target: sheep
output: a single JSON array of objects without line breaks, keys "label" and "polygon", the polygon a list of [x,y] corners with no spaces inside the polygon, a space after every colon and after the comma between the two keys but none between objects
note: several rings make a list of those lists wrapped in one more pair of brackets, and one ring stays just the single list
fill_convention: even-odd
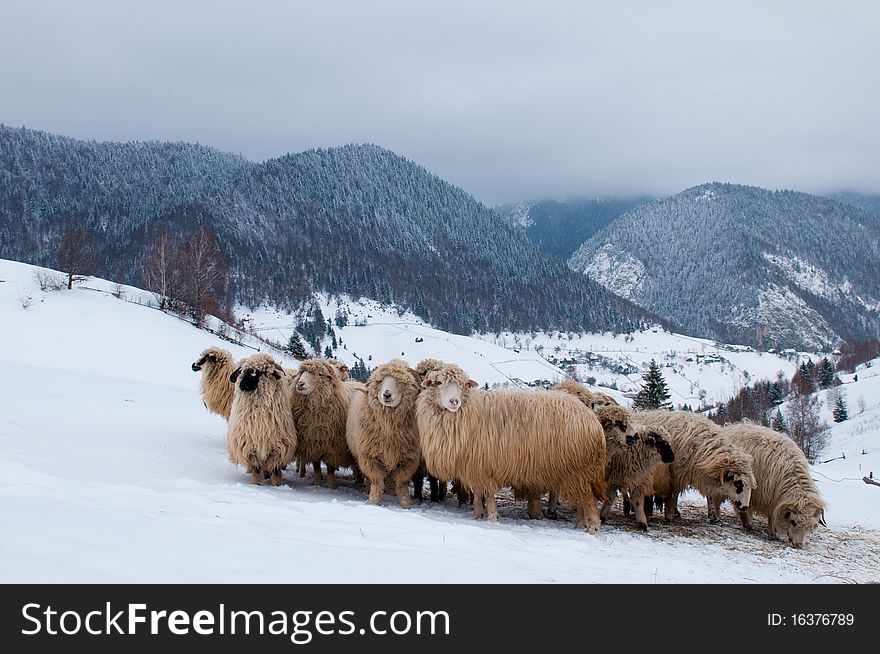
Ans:
[{"label": "sheep", "polygon": [[[753,423],[744,422],[726,425],[721,432],[734,444],[747,452],[753,457],[757,486],[753,489],[747,510],[738,513],[743,526],[747,531],[752,529],[752,512],[767,516],[769,537],[790,542],[795,548],[803,548],[819,524],[825,526],[824,511],[827,505],[820,495],[810,475],[809,463],[802,451],[792,439],[773,430]],[[714,496],[708,499],[717,515],[722,500],[721,496]]]},{"label": "sheep", "polygon": [[376,504],[380,503],[387,476],[392,483],[401,507],[410,508],[409,482],[420,465],[421,456],[414,412],[415,402],[420,390],[420,378],[403,360],[395,359],[377,367],[370,376],[365,393],[357,393],[349,406],[347,422],[346,439],[361,471],[370,480],[369,503]]},{"label": "sheep", "polygon": [[[428,473],[423,460],[412,479],[415,499],[421,502],[423,498],[423,492],[424,480],[426,475],[429,483],[430,499],[431,502],[438,502],[444,499],[448,490],[448,482],[445,480],[441,480]],[[436,358],[425,358],[416,365],[415,370],[421,381],[424,380],[427,374],[433,370],[440,369],[446,363]],[[459,505],[461,507],[462,499],[465,495],[464,493],[456,493],[460,500]],[[455,486],[455,479],[452,484]]]},{"label": "sheep", "polygon": [[594,409],[600,406],[619,406],[619,403],[611,396],[607,394],[590,390],[585,386],[571,379],[566,379],[552,386],[550,390],[566,392],[578,398],[589,408]]},{"label": "sheep", "polygon": [[201,395],[206,408],[211,412],[219,415],[228,421],[230,414],[233,398],[234,385],[229,379],[235,367],[233,356],[228,350],[214,346],[204,350],[196,361],[191,364],[191,369],[195,372],[202,372],[200,387]]},{"label": "sheep", "polygon": [[415,368],[415,372],[419,375],[420,379],[424,380],[429,372],[442,368],[446,363],[438,359],[432,358],[426,358],[419,362]]},{"label": "sheep", "polygon": [[335,470],[340,468],[353,466],[353,458],[346,441],[346,422],[349,405],[354,396],[363,385],[354,381],[340,381],[337,371],[327,360],[314,358],[302,362],[294,379],[291,408],[298,434],[298,443],[296,455],[300,463],[300,475],[304,475],[304,463],[313,462],[315,485],[322,483],[321,460],[327,465],[327,486],[332,489],[336,488]]},{"label": "sheep", "polygon": [[605,497],[604,465],[605,445],[603,430],[596,416],[573,397],[558,392],[513,390],[483,391],[458,366],[450,364],[428,373],[416,404],[416,414],[422,452],[429,472],[440,478],[459,479],[474,495],[474,518],[483,517],[484,511],[481,494],[485,494],[489,521],[498,521],[498,513],[494,495],[499,487],[509,484],[523,489],[546,488],[557,492],[577,507],[576,526],[592,533],[598,531],[600,524],[596,500]]},{"label": "sheep", "polygon": [[331,358],[327,360],[331,365],[337,373],[338,378],[342,381],[346,381],[350,380],[349,368],[347,364],[336,358]]},{"label": "sheep", "polygon": [[282,469],[294,459],[297,442],[297,435],[290,409],[290,389],[280,366],[267,354],[256,354],[242,360],[228,378],[234,387],[233,397],[227,432],[227,449],[232,462],[246,467],[251,476],[252,482],[258,484],[266,477],[271,477],[271,484],[277,486],[282,482]]},{"label": "sheep", "polygon": [[[705,496],[720,496],[729,498],[738,511],[744,511],[748,508],[752,491],[756,486],[752,457],[721,434],[720,427],[700,414],[684,411],[653,410],[633,412],[633,419],[646,429],[657,431],[662,427],[669,433],[668,442],[674,452],[675,460],[668,465],[654,467],[652,494],[663,497],[665,521],[670,522],[676,515],[678,495],[690,486]],[[710,512],[710,522],[718,522],[718,516]],[[632,501],[644,501],[644,497]]]}]

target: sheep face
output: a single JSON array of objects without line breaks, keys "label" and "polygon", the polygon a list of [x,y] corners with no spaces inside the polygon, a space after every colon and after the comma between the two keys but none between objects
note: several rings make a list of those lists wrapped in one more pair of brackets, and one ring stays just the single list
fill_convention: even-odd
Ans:
[{"label": "sheep face", "polygon": [[225,358],[225,355],[217,348],[212,347],[203,351],[198,360],[192,363],[191,368],[193,372],[197,372],[201,371],[203,367],[214,365],[219,361],[221,357]]},{"label": "sheep face", "polygon": [[595,412],[605,432],[606,442],[625,444],[628,446],[634,445],[639,439],[639,434],[630,419],[628,412],[620,406],[603,406],[595,408]]},{"label": "sheep face", "polygon": [[403,396],[403,388],[397,379],[391,375],[387,375],[381,381],[378,386],[377,393],[377,401],[382,405],[391,408],[396,408],[401,403]]},{"label": "sheep face", "polygon": [[442,409],[455,413],[462,407],[471,389],[478,386],[477,382],[469,379],[467,375],[458,366],[448,365],[439,370],[432,371],[422,383],[422,387],[433,393],[433,402]]},{"label": "sheep face", "polygon": [[667,464],[674,462],[675,458],[674,452],[666,439],[659,433],[655,431],[650,431],[640,435],[640,439],[645,446],[653,450],[659,457],[662,463]]},{"label": "sheep face", "polygon": [[319,381],[318,376],[308,371],[302,371],[297,377],[295,387],[297,393],[308,396],[317,388]]},{"label": "sheep face", "polygon": [[726,470],[722,473],[721,480],[721,487],[722,491],[731,502],[737,511],[744,512],[748,509],[750,501],[752,489],[752,484],[748,476],[738,471]]},{"label": "sheep face", "polygon": [[807,507],[787,507],[782,514],[782,519],[774,525],[777,538],[789,541],[795,548],[803,548],[819,524],[824,524],[824,512],[823,508]]},{"label": "sheep face", "polygon": [[270,383],[270,379],[274,382],[282,379],[283,369],[276,363],[264,355],[256,355],[243,361],[239,367],[230,375],[230,381],[237,386],[240,391],[247,393],[252,393],[257,389],[261,382]]}]

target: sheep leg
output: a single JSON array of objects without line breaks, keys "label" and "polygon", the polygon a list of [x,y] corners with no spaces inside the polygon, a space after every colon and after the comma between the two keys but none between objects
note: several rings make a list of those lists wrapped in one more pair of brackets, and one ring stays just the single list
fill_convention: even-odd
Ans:
[{"label": "sheep leg", "polygon": [[413,499],[417,500],[420,504],[423,500],[423,488],[425,473],[418,471],[412,475],[413,491]]},{"label": "sheep leg", "polygon": [[494,490],[486,494],[487,516],[488,521],[493,522],[497,522],[499,519],[499,515],[495,498],[495,490]]},{"label": "sheep leg", "polygon": [[300,458],[297,463],[298,467],[298,473],[300,478],[304,478],[306,474],[306,462]]},{"label": "sheep leg", "polygon": [[558,499],[558,495],[555,491],[551,491],[548,497],[547,516],[549,519],[556,520],[558,516],[557,513]]},{"label": "sheep leg", "polygon": [[473,516],[475,519],[479,519],[483,517],[484,513],[483,502],[483,494],[474,491],[473,496]]},{"label": "sheep leg", "polygon": [[717,524],[721,522],[720,515],[721,497],[714,496],[707,499],[707,511],[709,522],[712,524]]},{"label": "sheep leg", "polygon": [[744,530],[748,531],[752,531],[752,519],[751,510],[747,509],[746,511],[742,511],[738,512]]},{"label": "sheep leg", "polygon": [[644,495],[641,493],[634,493],[632,496],[632,507],[639,530],[644,531],[648,531],[647,522],[647,516],[645,515],[644,502]]},{"label": "sheep leg", "polygon": [[664,522],[668,523],[672,522],[672,521],[675,516],[676,507],[673,501],[673,494],[668,496],[663,497],[664,511]]},{"label": "sheep leg", "polygon": [[445,497],[447,489],[446,486],[447,486],[446,482],[438,479],[432,475],[428,474],[428,478],[430,491],[430,502],[439,502]]},{"label": "sheep leg", "polygon": [[281,468],[276,468],[271,471],[271,483],[273,486],[277,486],[281,485],[282,481],[282,475]]},{"label": "sheep leg", "polygon": [[379,505],[385,488],[385,472],[382,466],[374,459],[366,457],[361,457],[361,468],[363,472],[369,480],[369,504]]},{"label": "sheep leg", "polygon": [[527,512],[530,519],[539,519],[543,517],[541,505],[541,500],[540,496],[529,495],[527,502]]},{"label": "sheep leg", "polygon": [[313,483],[316,485],[321,485],[323,478],[320,459],[313,462]]},{"label": "sheep leg", "polygon": [[263,472],[260,470],[253,467],[250,471],[252,483],[257,484],[257,485],[261,484],[264,479]]},{"label": "sheep leg", "polygon": [[438,501],[443,501],[447,495],[448,489],[448,481],[441,479],[437,479],[438,489]]},{"label": "sheep leg", "polygon": [[[624,516],[628,518],[632,508],[630,497],[628,493],[622,493],[623,508],[623,512]],[[604,504],[603,507],[604,510]]]},{"label": "sheep leg", "polygon": [[[645,513],[648,518],[653,515],[655,504],[655,500],[654,495],[645,495],[643,499],[643,504]],[[658,506],[658,510],[662,510],[662,507]]]},{"label": "sheep leg", "polygon": [[395,489],[399,504],[401,508],[410,508],[412,505],[412,500],[409,494],[409,482],[412,476],[409,471],[409,469],[399,469],[394,473]]},{"label": "sheep leg", "polygon": [[607,520],[611,513],[612,507],[614,502],[614,498],[610,498],[603,501],[602,507],[600,513],[600,521],[604,524]]},{"label": "sheep leg", "polygon": [[591,498],[584,504],[578,505],[576,509],[576,528],[585,528],[587,532],[593,534],[598,532],[601,524],[599,513],[597,507],[596,500]]},{"label": "sheep leg", "polygon": [[336,489],[337,485],[335,475],[336,468],[332,466],[328,465],[327,468],[327,485],[329,489]]}]

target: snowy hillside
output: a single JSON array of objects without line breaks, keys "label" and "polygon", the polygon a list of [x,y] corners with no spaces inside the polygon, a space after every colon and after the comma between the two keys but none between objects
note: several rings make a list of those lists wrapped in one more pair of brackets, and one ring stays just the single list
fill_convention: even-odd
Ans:
[{"label": "snowy hillside", "polygon": [[[837,428],[829,453],[847,449],[847,460],[818,466],[815,473],[829,499],[828,524],[805,550],[799,551],[741,531],[728,511],[721,526],[706,525],[702,500],[684,501],[682,523],[667,528],[654,519],[649,534],[642,534],[617,511],[596,537],[575,530],[568,512],[558,522],[525,520],[525,506],[501,496],[501,523],[474,521],[451,501],[404,510],[390,504],[373,508],[344,473],[339,491],[315,487],[287,472],[284,487],[253,486],[226,458],[223,420],[207,413],[197,394],[198,376],[189,369],[199,350],[212,343],[231,348],[237,357],[253,352],[146,306],[114,297],[115,285],[94,279],[71,291],[40,292],[31,266],[0,260],[0,348],[2,412],[0,416],[0,582],[188,582],[592,582],[812,582],[877,581],[880,564],[880,490],[861,483],[830,480],[858,477],[857,463],[877,463],[880,381],[864,371],[857,383],[847,386],[852,414],[858,413],[855,387],[866,397],[866,413]],[[340,329],[347,352],[375,352],[374,358],[404,354],[412,362],[425,355],[456,359],[480,382],[543,374],[548,365],[531,349],[518,353],[484,341],[451,336],[422,325],[384,324]],[[148,295],[126,287],[122,297],[147,302]],[[282,318],[272,327],[269,314],[257,316],[270,329],[283,329]],[[849,454],[863,447],[868,455]]]}]

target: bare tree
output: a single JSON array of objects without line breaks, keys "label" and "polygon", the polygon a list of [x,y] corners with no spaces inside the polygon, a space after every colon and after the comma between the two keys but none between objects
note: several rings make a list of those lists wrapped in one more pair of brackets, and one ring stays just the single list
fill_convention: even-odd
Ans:
[{"label": "bare tree", "polygon": [[804,393],[795,393],[787,408],[786,420],[789,434],[803,451],[810,463],[815,463],[821,452],[827,444],[829,428],[827,423],[821,420],[819,413],[819,404],[815,395]]},{"label": "bare tree", "polygon": [[179,248],[172,243],[167,234],[163,231],[152,248],[144,264],[143,273],[143,278],[147,288],[156,295],[160,309],[167,309],[172,307],[180,292],[181,282],[180,256]]},{"label": "bare tree", "polygon": [[190,307],[194,309],[196,320],[201,321],[207,313],[214,312],[218,309],[219,298],[223,293],[227,276],[227,264],[215,232],[203,227],[191,235],[180,245],[180,268],[182,273],[183,291],[182,297]]},{"label": "bare tree", "polygon": [[90,232],[82,225],[71,220],[65,226],[54,248],[54,252],[58,267],[68,275],[67,288],[71,289],[74,281],[82,281],[92,268],[94,264],[94,240]]}]

